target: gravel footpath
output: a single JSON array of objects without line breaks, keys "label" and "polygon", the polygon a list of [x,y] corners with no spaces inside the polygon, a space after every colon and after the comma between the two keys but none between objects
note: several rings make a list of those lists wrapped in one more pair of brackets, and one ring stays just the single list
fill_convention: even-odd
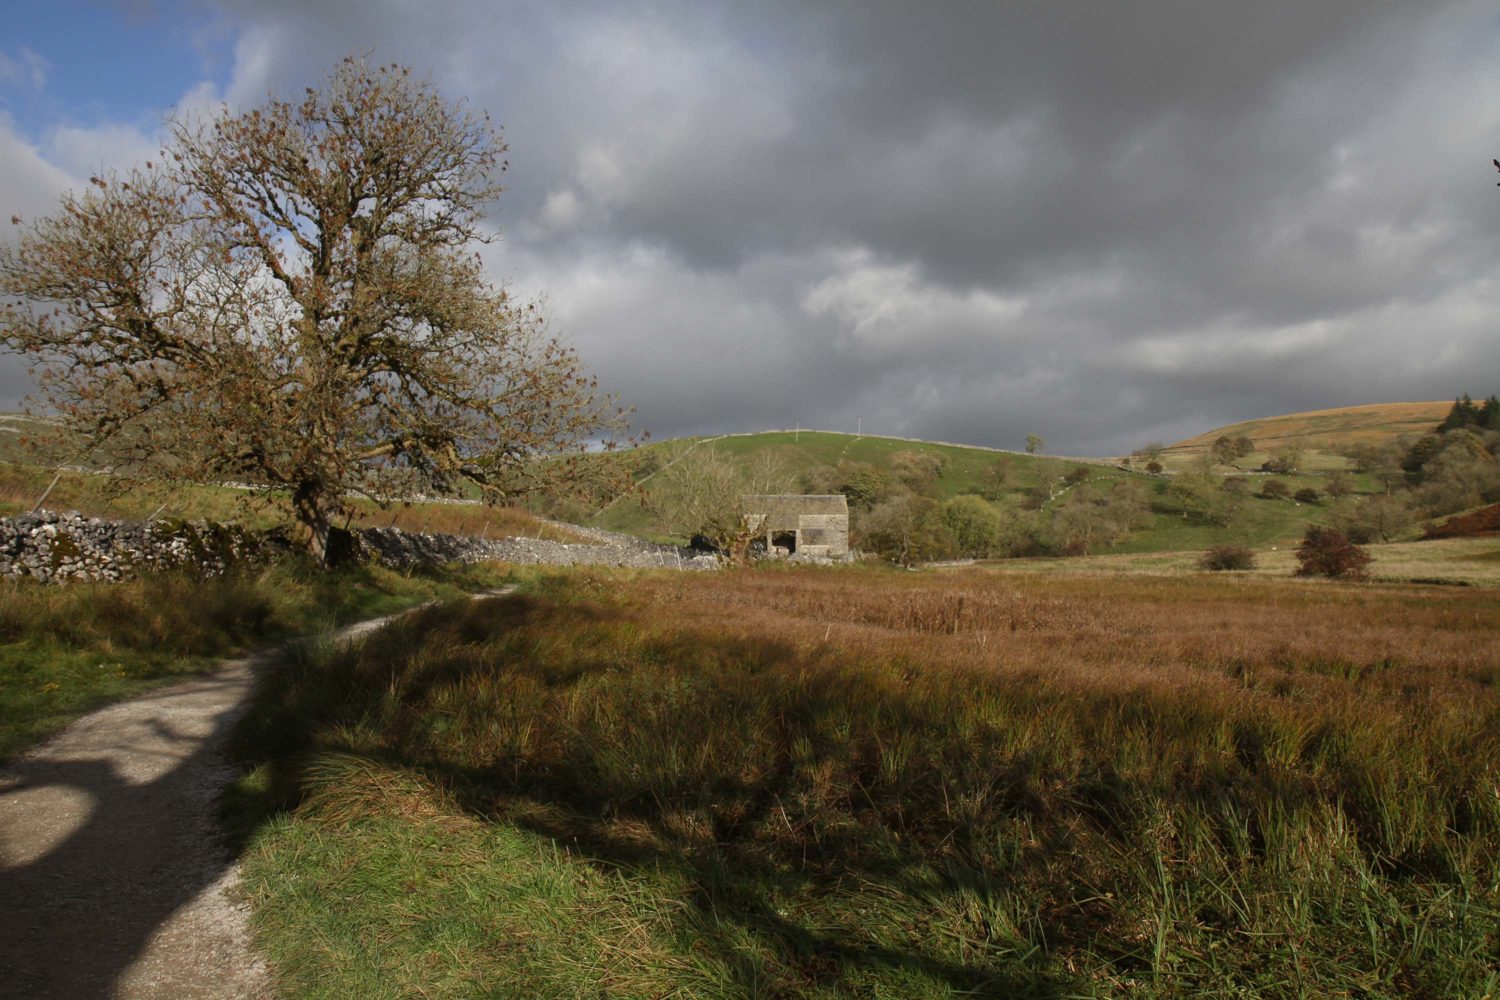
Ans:
[{"label": "gravel footpath", "polygon": [[[259,658],[226,661],[212,674],[89,714],[0,773],[0,997],[36,1000],[115,997],[130,1000],[256,1000],[272,996],[267,968],[253,951],[246,905],[234,896],[240,869],[227,850],[216,816],[218,796],[236,774],[222,754],[226,737],[247,706]],[[344,641],[384,624],[386,617],[348,627],[338,634]]]}]

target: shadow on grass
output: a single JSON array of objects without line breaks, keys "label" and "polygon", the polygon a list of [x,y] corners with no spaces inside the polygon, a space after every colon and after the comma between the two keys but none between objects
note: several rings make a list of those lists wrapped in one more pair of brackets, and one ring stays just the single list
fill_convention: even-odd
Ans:
[{"label": "shadow on grass", "polygon": [[[242,843],[276,813],[293,810],[322,754],[351,754],[389,769],[422,773],[467,814],[492,822],[509,822],[613,872],[661,871],[672,884],[690,886],[674,915],[681,940],[714,959],[746,994],[774,996],[914,973],[959,995],[1058,998],[1076,991],[1076,982],[1022,941],[977,942],[968,961],[954,957],[965,950],[928,934],[923,905],[961,889],[983,902],[997,885],[985,873],[957,864],[940,873],[933,865],[932,836],[953,838],[955,829],[904,838],[899,828],[928,821],[891,815],[894,794],[879,802],[855,786],[829,792],[838,802],[803,808],[820,829],[791,832],[785,809],[806,775],[795,772],[793,743],[803,736],[834,731],[848,715],[849,698],[865,698],[898,721],[901,701],[887,692],[857,690],[857,680],[774,640],[706,636],[700,632],[632,647],[645,665],[645,678],[625,666],[610,640],[572,644],[577,637],[635,628],[612,609],[515,595],[415,613],[387,632],[377,644],[322,659],[315,654],[286,663],[281,671],[266,675],[258,702],[233,741],[246,770],[259,767],[264,785],[230,800],[230,825]],[[445,691],[494,692],[513,681],[538,691],[549,707],[618,687],[601,711],[619,709],[632,738],[646,743],[612,742],[607,721],[594,732],[555,725],[547,716],[530,721],[552,730],[545,747],[520,760],[496,749],[484,764],[474,765],[469,749],[416,735],[427,707],[442,699]],[[667,739],[693,739],[705,712],[732,728],[754,715],[762,731],[746,735],[740,761],[715,758],[699,774],[652,775],[667,746],[651,745],[653,728],[670,728],[672,707],[649,702],[646,685],[690,684],[687,675],[718,663],[750,678],[748,686],[688,686],[678,693],[701,714]],[[865,898],[899,899],[904,909],[874,929],[864,926],[852,903],[829,921],[798,914],[793,898],[821,898],[825,902],[856,885]],[[1018,763],[1014,772],[995,775],[995,808],[1024,816],[1043,807]],[[940,810],[941,788],[906,789],[908,804],[918,813]],[[684,838],[680,818],[688,812],[712,829]],[[765,715],[755,677],[762,677],[780,716]],[[871,745],[850,765],[867,772],[879,766]],[[574,636],[563,653],[540,649],[553,636]],[[646,772],[630,781],[622,753]],[[773,677],[797,677],[795,698]],[[837,754],[841,748],[829,742],[815,756]]]}]

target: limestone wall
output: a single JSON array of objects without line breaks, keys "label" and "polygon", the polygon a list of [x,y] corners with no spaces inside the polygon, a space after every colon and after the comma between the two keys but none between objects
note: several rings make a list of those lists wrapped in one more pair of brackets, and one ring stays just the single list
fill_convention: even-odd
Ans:
[{"label": "limestone wall", "polygon": [[[236,563],[266,559],[284,552],[287,546],[238,526],[171,519],[142,523],[87,518],[75,513],[39,512],[0,519],[0,578],[29,577],[43,582],[118,581],[146,572],[187,566],[206,575],[217,575]],[[360,556],[392,566],[457,562],[502,561],[523,564],[625,566],[639,568],[714,569],[720,565],[713,556],[618,536],[601,536],[592,544],[570,544],[527,538],[490,538],[405,532],[387,527],[356,532]]]}]

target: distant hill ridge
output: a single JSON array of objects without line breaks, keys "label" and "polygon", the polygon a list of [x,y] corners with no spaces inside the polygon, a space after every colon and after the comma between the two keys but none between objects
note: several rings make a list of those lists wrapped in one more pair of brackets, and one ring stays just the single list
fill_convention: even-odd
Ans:
[{"label": "distant hill ridge", "polygon": [[1207,450],[1219,436],[1248,436],[1260,451],[1289,445],[1324,450],[1333,450],[1359,443],[1376,443],[1409,435],[1418,435],[1432,431],[1444,418],[1453,404],[1451,400],[1437,401],[1384,403],[1325,409],[1253,419],[1223,426],[1173,444],[1166,449],[1167,454],[1185,456]]}]

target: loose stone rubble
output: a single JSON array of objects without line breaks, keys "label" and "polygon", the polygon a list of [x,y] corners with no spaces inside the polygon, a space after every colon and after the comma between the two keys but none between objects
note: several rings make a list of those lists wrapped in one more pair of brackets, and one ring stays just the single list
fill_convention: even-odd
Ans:
[{"label": "loose stone rubble", "polygon": [[[235,563],[266,560],[285,550],[285,542],[230,524],[169,519],[140,523],[87,518],[75,512],[41,511],[0,519],[0,577],[30,577],[43,582],[118,581],[143,572],[189,566],[206,575],[218,575]],[[573,544],[529,538],[480,538],[454,535],[409,533],[393,528],[373,528],[356,532],[360,556],[393,566],[434,563],[495,561],[548,565],[594,565],[695,570],[714,569],[720,565],[714,556],[594,530],[571,529],[592,539],[590,543]]]}]

